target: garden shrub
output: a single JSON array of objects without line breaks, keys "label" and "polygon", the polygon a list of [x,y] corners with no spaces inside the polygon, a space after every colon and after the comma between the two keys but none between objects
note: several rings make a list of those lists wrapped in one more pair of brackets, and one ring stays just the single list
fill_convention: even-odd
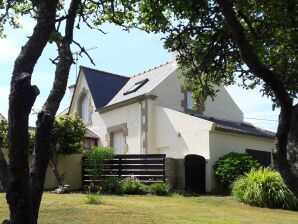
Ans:
[{"label": "garden shrub", "polygon": [[101,191],[104,193],[117,193],[118,191],[119,185],[119,181],[117,177],[105,177],[107,178],[103,178],[100,183]]},{"label": "garden shrub", "polygon": [[153,194],[161,196],[167,196],[171,194],[171,189],[169,184],[167,183],[154,183],[154,184],[149,185],[150,193]]},{"label": "garden shrub", "polygon": [[88,168],[90,168],[92,177],[92,183],[94,186],[97,185],[100,180],[103,173],[103,172],[105,161],[113,158],[115,154],[115,150],[113,148],[109,147],[93,147],[91,150],[86,153],[86,156]]},{"label": "garden shrub", "polygon": [[139,180],[137,178],[133,177],[128,177],[119,182],[119,184],[118,193],[123,194],[144,194],[148,193],[148,187]]},{"label": "garden shrub", "polygon": [[241,177],[236,180],[232,185],[232,194],[235,198],[244,203],[251,205],[262,207],[276,208],[280,208],[294,210],[298,208],[298,200],[285,184],[282,178],[278,172],[270,169],[271,168],[262,168],[258,170],[253,170]]},{"label": "garden shrub", "polygon": [[257,169],[261,166],[260,165],[257,161],[250,156],[251,155],[240,153],[232,152],[227,154],[222,157],[215,163],[214,168],[214,174],[216,179],[220,185],[221,187],[226,188],[230,186],[237,178],[248,172],[252,169]]}]

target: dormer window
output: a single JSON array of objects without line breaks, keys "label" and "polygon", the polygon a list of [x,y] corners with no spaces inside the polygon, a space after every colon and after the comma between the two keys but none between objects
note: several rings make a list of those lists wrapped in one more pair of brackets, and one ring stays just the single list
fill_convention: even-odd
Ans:
[{"label": "dormer window", "polygon": [[122,94],[125,95],[135,92],[148,82],[150,80],[147,78],[143,80],[135,83],[125,92]]},{"label": "dormer window", "polygon": [[80,97],[79,106],[79,111],[78,111],[81,118],[84,123],[87,123],[89,120],[89,102],[88,98],[86,94],[84,94]]}]

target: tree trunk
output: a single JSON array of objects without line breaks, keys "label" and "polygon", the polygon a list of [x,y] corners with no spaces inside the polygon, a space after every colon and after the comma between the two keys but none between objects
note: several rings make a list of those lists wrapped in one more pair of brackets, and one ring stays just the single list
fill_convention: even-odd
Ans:
[{"label": "tree trunk", "polygon": [[46,45],[55,26],[56,7],[58,0],[49,1],[45,0],[34,2],[36,7],[39,11],[36,24],[34,28],[32,36],[30,36],[27,42],[23,47],[15,62],[11,83],[11,86],[9,100],[9,168],[9,180],[7,190],[6,198],[9,205],[10,215],[10,224],[31,224],[33,219],[32,206],[32,201],[30,188],[29,173],[28,146],[28,120],[32,107],[39,92],[38,88],[35,86],[31,86],[31,78],[34,68]]},{"label": "tree trunk", "polygon": [[[278,136],[280,127],[278,128],[277,137],[277,156],[275,159],[275,164],[282,177],[286,184],[289,188],[295,195],[298,199],[298,141],[298,105],[295,105],[292,109],[292,117],[291,122],[288,126],[289,128],[289,132],[288,137],[286,143],[285,142],[284,136]],[[286,155],[280,153],[283,149],[284,145],[280,145],[285,143],[286,151]],[[284,125],[281,121],[285,119],[281,116],[287,116],[281,113],[280,118],[280,126]]]},{"label": "tree trunk", "polygon": [[66,90],[70,68],[73,62],[72,53],[70,47],[73,40],[73,34],[74,24],[81,1],[79,0],[72,0],[69,9],[65,29],[65,35],[62,39],[57,41],[59,60],[56,66],[55,77],[53,86],[49,96],[43,106],[43,109],[38,114],[38,119],[36,123],[36,128],[35,149],[34,149],[32,166],[30,172],[31,186],[33,205],[33,213],[34,211],[33,223],[37,224],[39,210],[42,197],[46,173],[50,158],[50,154],[51,132],[56,113]]},{"label": "tree trunk", "polygon": [[4,155],[1,149],[2,145],[2,143],[3,139],[1,137],[0,140],[0,182],[2,186],[4,191],[6,191],[8,183],[8,166],[6,161],[4,157]]},{"label": "tree trunk", "polygon": [[9,181],[6,198],[9,205],[10,213],[10,222],[13,224],[32,224],[32,207],[29,177],[29,161],[28,138],[28,118],[32,107],[39,92],[38,88],[35,86],[31,86],[31,75],[27,73],[23,73],[13,80],[11,86],[11,91],[9,99],[9,173]]},{"label": "tree trunk", "polygon": [[58,184],[58,188],[60,186],[63,186],[63,179],[59,173],[58,168],[58,154],[54,148],[52,148],[52,151],[50,161],[50,165],[55,176]]}]

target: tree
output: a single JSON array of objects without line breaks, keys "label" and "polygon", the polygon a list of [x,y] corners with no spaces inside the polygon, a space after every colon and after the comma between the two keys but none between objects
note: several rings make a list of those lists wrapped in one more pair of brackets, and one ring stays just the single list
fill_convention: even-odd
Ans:
[{"label": "tree", "polygon": [[[19,26],[18,17],[25,15],[31,16],[36,22],[33,32],[26,43],[22,48],[15,62],[12,75],[9,102],[9,131],[8,135],[9,149],[9,179],[6,198],[9,205],[10,215],[10,221],[4,221],[15,224],[26,224],[37,223],[40,204],[42,196],[46,172],[50,157],[50,150],[51,132],[57,110],[65,92],[70,68],[73,62],[71,48],[71,44],[75,44],[81,49],[81,53],[84,53],[89,56],[85,50],[73,37],[73,31],[77,20],[77,29],[81,23],[85,23],[88,27],[99,29],[98,26],[107,21],[121,25],[125,19],[129,20],[131,16],[129,12],[131,7],[128,1],[103,1],[71,0],[68,6],[65,1],[51,0],[29,1],[31,0],[21,0],[19,1],[0,1],[0,36],[4,38],[4,25],[8,23],[17,29]],[[39,93],[38,86],[31,86],[31,78],[36,64],[44,49],[48,42],[56,43],[59,57],[51,61],[56,65],[55,77],[51,91],[41,110],[38,112],[36,124],[36,132],[32,164],[30,170],[28,156],[29,151],[28,134],[28,118],[33,105]]]},{"label": "tree", "polygon": [[[0,182],[2,185],[5,191],[7,190],[8,180],[8,166],[7,162],[4,157],[4,155],[2,151],[2,149],[7,149],[8,145],[8,121],[6,120],[0,120]],[[35,131],[31,130],[30,129],[28,137],[29,139],[29,150],[32,152],[34,148]]]},{"label": "tree", "polygon": [[298,114],[297,95],[298,86],[297,43],[298,36],[297,27],[297,13],[298,5],[297,1],[286,0],[282,1],[266,0],[237,1],[223,0],[210,1],[206,0],[190,0],[186,1],[176,0],[159,1],[155,0],[148,1],[140,1],[138,6],[139,10],[136,25],[150,32],[161,32],[166,34],[165,45],[169,50],[180,52],[177,60],[182,70],[183,76],[190,80],[192,91],[198,107],[209,96],[213,97],[217,94],[214,85],[227,85],[235,83],[237,77],[242,81],[241,85],[248,89],[253,88],[257,85],[261,86],[263,95],[271,97],[273,104],[273,108],[279,107],[280,111],[278,129],[276,135],[276,152],[274,158],[275,165],[281,174],[285,182],[298,197],[298,171],[294,163],[298,161],[297,155],[298,149]]},{"label": "tree", "polygon": [[84,124],[77,114],[72,115],[63,115],[56,118],[53,126],[51,146],[51,153],[50,164],[57,180],[59,186],[63,186],[63,177],[59,173],[57,168],[58,164],[58,159],[59,155],[67,156],[73,154],[79,154],[83,152],[83,139],[86,132],[86,128],[85,128]]}]

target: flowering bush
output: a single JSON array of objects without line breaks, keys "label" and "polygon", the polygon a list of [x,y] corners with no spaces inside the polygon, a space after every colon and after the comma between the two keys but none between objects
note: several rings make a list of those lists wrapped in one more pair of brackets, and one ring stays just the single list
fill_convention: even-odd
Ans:
[{"label": "flowering bush", "polygon": [[132,176],[133,177],[128,177],[121,181],[120,182],[119,184],[118,193],[123,194],[144,194],[148,193],[148,188],[145,184],[141,183],[141,181],[136,178]]}]

